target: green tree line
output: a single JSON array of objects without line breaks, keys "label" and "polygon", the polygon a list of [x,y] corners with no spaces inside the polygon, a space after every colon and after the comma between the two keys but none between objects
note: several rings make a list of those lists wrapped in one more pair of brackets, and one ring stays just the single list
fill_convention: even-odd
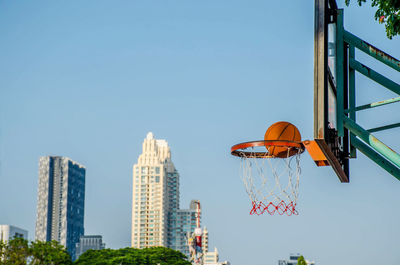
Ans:
[{"label": "green tree line", "polygon": [[57,241],[45,242],[38,241],[30,242],[22,238],[16,238],[6,242],[0,241],[0,265],[90,265],[162,265],[192,265],[187,260],[185,255],[178,251],[163,247],[155,247],[143,249],[125,248],[115,250],[111,249],[95,250],[89,250],[80,256],[78,260],[72,262],[71,258],[64,246],[60,245]]}]

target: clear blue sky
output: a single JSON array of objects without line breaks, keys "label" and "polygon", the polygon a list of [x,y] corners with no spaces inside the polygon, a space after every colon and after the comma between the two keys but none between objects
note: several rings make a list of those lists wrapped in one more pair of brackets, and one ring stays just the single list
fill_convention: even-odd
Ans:
[{"label": "clear blue sky", "polygon": [[[131,169],[141,151],[141,144],[148,131],[169,142],[172,150],[172,158],[181,176],[181,206],[187,208],[191,199],[200,199],[204,211],[202,222],[210,232],[210,245],[218,248],[222,259],[230,260],[233,265],[273,265],[293,252],[299,252],[322,265],[379,264],[400,265],[399,226],[400,182],[361,155],[351,163],[351,184],[341,184],[330,168],[317,168],[307,154],[303,154],[299,206],[300,215],[296,217],[274,216],[248,216],[250,204],[239,176],[239,161],[229,154],[231,145],[243,141],[261,139],[268,126],[276,121],[287,120],[297,125],[305,140],[313,137],[313,61],[314,1],[196,1],[192,0],[138,1],[3,1],[0,5],[0,102],[1,119],[0,140],[0,223],[11,224],[27,229],[33,239],[35,222],[39,155],[66,155],[87,167],[85,234],[102,234],[108,247],[118,248],[130,245],[131,195]],[[388,40],[383,26],[373,20],[374,10],[365,5],[362,9],[353,4],[345,10],[345,26],[350,31],[394,56],[400,59],[400,37]],[[358,120],[367,128],[398,122],[400,107],[393,105],[378,110],[361,112]],[[358,76],[358,105],[396,96]],[[399,128],[376,135],[399,152]],[[400,75],[376,63],[376,67],[399,83]],[[360,61],[371,62],[359,53]]]}]

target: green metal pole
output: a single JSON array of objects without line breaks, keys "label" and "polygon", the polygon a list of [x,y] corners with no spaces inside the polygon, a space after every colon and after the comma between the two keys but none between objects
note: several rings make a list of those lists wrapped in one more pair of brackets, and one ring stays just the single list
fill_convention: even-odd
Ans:
[{"label": "green metal pole", "polygon": [[[389,104],[395,103],[400,101],[400,97],[395,97],[397,98],[393,98],[372,103],[359,106],[354,108],[355,107],[349,106],[351,107],[347,110],[345,110],[345,113],[351,113],[357,111],[374,108],[376,107],[383,106]],[[353,120],[355,120],[354,118]]]},{"label": "green metal pole", "polygon": [[400,123],[396,123],[394,124],[388,125],[374,128],[370,129],[366,130],[371,133],[374,132],[390,129],[400,127]]},{"label": "green metal pole", "polygon": [[353,133],[359,137],[366,143],[383,156],[385,157],[391,162],[398,167],[400,167],[400,155],[390,148],[367,131],[350,119],[348,117],[344,116],[344,126],[350,130]]},{"label": "green metal pole", "polygon": [[388,161],[373,150],[361,141],[356,138],[353,141],[354,146],[358,149],[377,164],[388,172],[399,180],[400,180],[400,169],[396,167]]},{"label": "green metal pole", "polygon": [[378,60],[392,68],[398,71],[400,71],[400,61],[397,59],[380,50],[372,45],[361,39],[351,33],[345,30],[344,35],[344,40],[348,43],[355,46],[356,47],[362,51],[373,57]]},{"label": "green metal pole", "polygon": [[367,77],[387,88],[393,92],[399,95],[400,95],[400,85],[386,77],[382,75],[370,68],[353,59],[350,59],[349,62],[351,67]]},{"label": "green metal pole", "polygon": [[336,80],[337,98],[337,108],[336,112],[337,118],[337,128],[339,137],[343,137],[344,135],[343,119],[344,113],[344,53],[343,30],[344,32],[343,23],[343,9],[338,9],[337,12],[336,38],[336,76],[337,82]]}]

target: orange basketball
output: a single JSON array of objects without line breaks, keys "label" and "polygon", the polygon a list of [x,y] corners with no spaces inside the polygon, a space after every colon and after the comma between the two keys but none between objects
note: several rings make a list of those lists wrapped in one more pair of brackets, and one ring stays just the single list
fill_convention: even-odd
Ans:
[{"label": "orange basketball", "polygon": [[[264,136],[264,141],[272,140],[293,141],[297,142],[301,141],[301,135],[297,127],[288,122],[282,121],[281,122],[277,122],[271,125],[267,130]],[[282,146],[266,146],[269,154],[275,157],[288,157],[288,147]],[[295,151],[297,150],[292,150]],[[294,154],[289,154],[292,155]]]}]

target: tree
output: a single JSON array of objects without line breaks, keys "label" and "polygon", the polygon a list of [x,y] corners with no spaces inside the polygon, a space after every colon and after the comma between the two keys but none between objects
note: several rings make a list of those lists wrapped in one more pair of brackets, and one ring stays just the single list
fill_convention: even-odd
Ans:
[{"label": "tree", "polygon": [[60,245],[58,242],[54,240],[50,242],[44,242],[38,241],[32,242],[30,246],[31,252],[31,260],[29,265],[44,265],[42,264],[51,265],[68,265],[72,264],[71,258],[64,246]]},{"label": "tree", "polygon": [[27,264],[27,260],[29,256],[30,251],[29,248],[28,241],[22,238],[15,238],[10,240],[6,243],[4,247],[2,260],[0,264],[9,265],[25,265]]},{"label": "tree", "polygon": [[[387,36],[390,40],[393,36],[400,35],[400,0],[372,0],[371,6],[378,8],[375,14],[375,20],[379,20],[379,23],[384,23],[385,25]],[[361,6],[363,2],[366,2],[366,0],[357,0],[358,4]],[[346,5],[348,6],[351,0],[345,0]]]},{"label": "tree", "polygon": [[304,257],[302,256],[300,256],[297,261],[297,265],[307,265],[307,262],[306,262]]},{"label": "tree", "polygon": [[37,241],[28,243],[28,241],[22,238],[15,238],[5,243],[0,240],[0,265],[73,265],[133,265],[192,265],[187,260],[185,255],[178,251],[163,247],[155,247],[143,249],[125,248],[114,250],[109,249],[97,250],[89,250],[80,256],[78,260],[72,263],[71,259],[65,248],[56,241],[46,242]]},{"label": "tree", "polygon": [[153,247],[151,248],[142,249],[126,248],[114,250],[109,249],[97,250],[89,250],[82,254],[74,264],[75,265],[112,265],[116,264],[127,265],[191,265],[191,263],[187,261],[185,255],[178,251],[163,247]]},{"label": "tree", "polygon": [[155,247],[151,248],[143,249],[143,254],[149,258],[149,264],[153,265],[167,265],[171,264],[178,265],[182,265],[191,264],[186,260],[186,256],[182,253],[178,251],[167,248],[161,247]]},{"label": "tree", "polygon": [[46,242],[37,241],[29,243],[28,241],[22,238],[14,238],[5,243],[0,240],[0,264],[3,265],[72,265],[71,259],[65,248],[56,241]]},{"label": "tree", "polygon": [[2,264],[2,260],[5,253],[5,249],[7,244],[4,242],[2,241],[4,240],[0,240],[0,264]]}]

